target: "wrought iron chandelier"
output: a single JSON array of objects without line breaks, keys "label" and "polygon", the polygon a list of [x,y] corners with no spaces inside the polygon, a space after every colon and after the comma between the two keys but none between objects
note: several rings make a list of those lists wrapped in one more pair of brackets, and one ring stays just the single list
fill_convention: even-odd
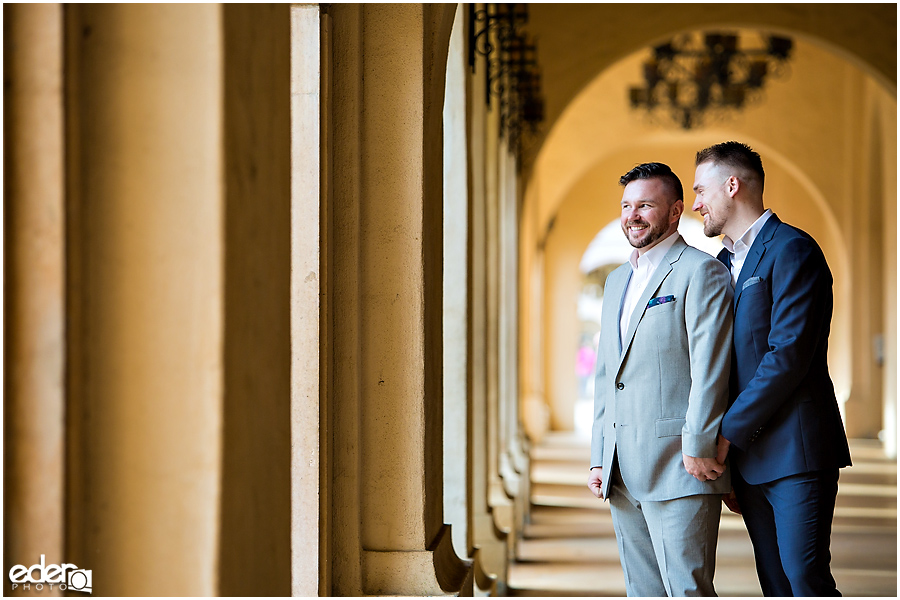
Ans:
[{"label": "wrought iron chandelier", "polygon": [[499,99],[500,135],[507,135],[511,146],[521,155],[522,133],[527,132],[534,134],[544,117],[544,104],[541,87],[541,74],[537,59],[537,45],[522,28],[528,21],[528,4],[508,4],[486,3],[483,9],[477,10],[475,4],[469,4],[469,65],[474,73],[477,55],[485,56],[486,102],[490,107],[493,97]]},{"label": "wrought iron chandelier", "polygon": [[738,35],[718,33],[689,33],[653,48],[651,58],[643,64],[645,84],[629,88],[629,98],[632,108],[646,110],[653,117],[666,116],[686,130],[702,125],[707,114],[720,115],[728,111],[738,110],[761,97],[761,91],[768,76],[780,77],[785,74],[793,45],[792,39],[775,36],[762,36],[762,47],[747,49],[740,47]]}]

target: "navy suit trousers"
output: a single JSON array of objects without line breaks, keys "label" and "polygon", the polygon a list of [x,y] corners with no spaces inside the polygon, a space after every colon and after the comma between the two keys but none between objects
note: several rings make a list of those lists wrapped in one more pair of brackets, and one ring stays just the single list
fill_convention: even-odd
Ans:
[{"label": "navy suit trousers", "polygon": [[756,485],[748,484],[737,471],[733,472],[733,483],[739,504],[753,544],[757,570],[764,596],[840,596],[830,570],[830,538],[837,491],[839,472],[837,468],[798,474]]}]

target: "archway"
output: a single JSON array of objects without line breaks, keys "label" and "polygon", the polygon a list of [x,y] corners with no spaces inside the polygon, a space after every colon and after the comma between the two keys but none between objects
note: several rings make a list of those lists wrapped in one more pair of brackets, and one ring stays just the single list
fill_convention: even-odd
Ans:
[{"label": "archway", "polygon": [[[525,272],[539,279],[541,315],[532,312],[525,336],[541,354],[541,359],[527,358],[541,369],[532,382],[533,397],[543,395],[550,414],[549,428],[567,430],[574,428],[570,399],[575,397],[571,363],[559,360],[576,341],[574,299],[577,294],[577,262],[591,237],[615,216],[620,192],[616,185],[617,177],[638,162],[656,160],[670,164],[689,189],[693,176],[693,154],[701,147],[727,139],[743,140],[761,152],[767,172],[766,203],[785,220],[810,232],[824,249],[835,278],[835,310],[830,341],[830,362],[838,396],[849,408],[848,433],[871,438],[880,432],[882,405],[888,414],[897,376],[873,347],[872,336],[883,335],[885,348],[895,348],[896,332],[880,302],[872,306],[871,297],[881,297],[896,284],[896,267],[893,272],[872,257],[890,254],[866,235],[867,228],[892,225],[878,236],[879,243],[896,239],[895,219],[890,222],[885,205],[896,189],[895,173],[879,173],[881,180],[858,190],[848,183],[859,178],[855,171],[868,160],[882,165],[896,159],[896,133],[883,122],[885,113],[896,123],[896,100],[891,90],[842,56],[820,44],[798,39],[790,79],[768,85],[763,103],[714,126],[688,132],[656,128],[630,113],[624,98],[628,84],[635,81],[645,54],[637,51],[604,70],[570,103],[549,133],[537,159],[526,196],[525,221],[537,243],[524,251]],[[854,315],[859,311],[880,313],[875,323],[862,321]],[[894,424],[888,418],[882,434],[892,440]],[[880,127],[870,125],[875,114]]]}]

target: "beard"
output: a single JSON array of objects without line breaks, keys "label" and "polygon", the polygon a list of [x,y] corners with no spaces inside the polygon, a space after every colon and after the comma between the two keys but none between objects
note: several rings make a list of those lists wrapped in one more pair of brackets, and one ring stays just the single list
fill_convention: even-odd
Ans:
[{"label": "beard", "polygon": [[[704,234],[708,237],[715,237],[721,235],[729,219],[734,213],[735,202],[722,191],[718,191],[710,197],[708,201],[706,218],[704,218]],[[715,212],[709,210],[709,203],[714,204]]]},{"label": "beard", "polygon": [[[626,224],[623,230],[630,244],[635,248],[643,248],[655,242],[665,236],[669,229],[669,224],[667,223],[653,225],[644,221],[635,221]],[[634,226],[647,226],[648,228],[637,234],[638,237],[632,237],[636,234],[631,233],[628,228]]]},{"label": "beard", "polygon": [[704,234],[708,237],[715,237],[721,235],[725,223],[723,219],[716,219],[711,213],[707,213],[707,219],[704,220]]}]

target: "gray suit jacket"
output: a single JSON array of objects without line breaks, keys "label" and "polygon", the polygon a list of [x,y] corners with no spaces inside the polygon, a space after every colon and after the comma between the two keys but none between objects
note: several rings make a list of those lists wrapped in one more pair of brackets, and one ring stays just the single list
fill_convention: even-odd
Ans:
[{"label": "gray suit jacket", "polygon": [[660,501],[700,494],[727,493],[731,490],[730,471],[713,482],[701,482],[686,472],[681,453],[696,457],[715,457],[720,422],[727,407],[733,330],[732,289],[729,271],[715,258],[686,244],[680,236],[655,271],[636,306],[620,349],[619,320],[624,293],[633,270],[628,262],[609,274],[605,287],[595,384],[595,411],[592,434],[591,465],[604,467],[602,489],[604,498],[608,497],[613,465],[617,463],[626,488],[639,501]]}]

